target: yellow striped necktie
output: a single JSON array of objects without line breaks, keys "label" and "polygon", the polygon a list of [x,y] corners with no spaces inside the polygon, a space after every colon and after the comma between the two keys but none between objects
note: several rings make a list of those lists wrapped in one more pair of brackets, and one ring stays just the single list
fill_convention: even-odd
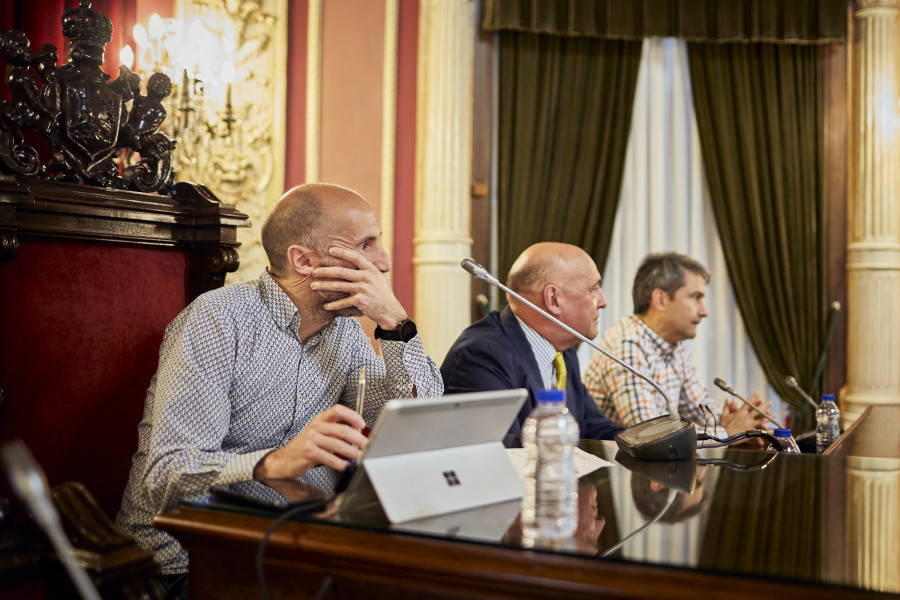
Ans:
[{"label": "yellow striped necktie", "polygon": [[556,383],[557,389],[566,390],[566,378],[567,374],[563,355],[559,351],[554,355],[553,364],[556,371]]}]

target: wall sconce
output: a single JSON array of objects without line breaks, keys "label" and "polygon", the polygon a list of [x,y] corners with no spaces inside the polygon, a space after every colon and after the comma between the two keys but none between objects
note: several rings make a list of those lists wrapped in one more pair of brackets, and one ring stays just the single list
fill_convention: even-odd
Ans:
[{"label": "wall sconce", "polygon": [[271,109],[262,105],[267,97],[262,89],[273,85],[270,76],[255,73],[254,60],[263,53],[273,37],[274,18],[253,1],[203,0],[187,4],[185,19],[164,19],[154,13],[146,25],[135,25],[133,35],[138,49],[129,56],[125,49],[120,57],[123,63],[136,59],[138,73],[163,72],[173,81],[173,91],[167,99],[167,118],[162,129],[177,142],[173,154],[177,180],[203,183],[223,200],[235,204],[247,200],[266,189],[273,175],[272,120]]}]

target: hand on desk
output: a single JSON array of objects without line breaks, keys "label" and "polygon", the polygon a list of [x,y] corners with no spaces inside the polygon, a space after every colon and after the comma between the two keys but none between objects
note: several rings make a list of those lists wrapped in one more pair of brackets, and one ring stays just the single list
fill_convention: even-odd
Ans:
[{"label": "hand on desk", "polygon": [[306,427],[284,446],[269,453],[254,468],[254,479],[264,479],[300,477],[316,465],[327,465],[341,472],[348,466],[347,459],[359,459],[368,441],[362,431],[366,424],[362,417],[350,408],[342,405],[336,405],[315,416]]}]

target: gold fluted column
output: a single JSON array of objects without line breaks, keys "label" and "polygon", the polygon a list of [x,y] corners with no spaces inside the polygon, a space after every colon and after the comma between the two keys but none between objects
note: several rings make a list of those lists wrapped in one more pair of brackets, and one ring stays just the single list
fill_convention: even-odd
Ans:
[{"label": "gold fluted column", "polygon": [[851,81],[851,149],[849,231],[847,259],[848,279],[848,320],[847,383],[841,401],[844,428],[857,418],[868,404],[900,404],[900,219],[897,175],[900,164],[898,148],[898,11],[900,0],[856,0],[853,7]]},{"label": "gold fluted column", "polygon": [[865,589],[895,593],[900,591],[900,571],[897,566],[900,555],[900,514],[897,509],[900,498],[900,460],[851,457],[847,458],[846,501],[845,575],[844,582]]},{"label": "gold fluted column", "polygon": [[460,268],[460,261],[469,255],[472,243],[469,233],[470,209],[472,94],[474,26],[473,3],[469,0],[420,0],[417,78],[417,117],[414,260],[415,286],[415,318],[428,354],[439,364],[458,335],[469,323],[470,276]]}]

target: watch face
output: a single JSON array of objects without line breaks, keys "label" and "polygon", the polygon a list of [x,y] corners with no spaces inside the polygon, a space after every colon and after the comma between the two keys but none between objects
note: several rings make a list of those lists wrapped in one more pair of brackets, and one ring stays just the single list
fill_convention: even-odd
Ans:
[{"label": "watch face", "polygon": [[403,341],[408,341],[416,335],[417,331],[415,323],[410,319],[406,319],[401,322],[399,329],[400,336]]}]

